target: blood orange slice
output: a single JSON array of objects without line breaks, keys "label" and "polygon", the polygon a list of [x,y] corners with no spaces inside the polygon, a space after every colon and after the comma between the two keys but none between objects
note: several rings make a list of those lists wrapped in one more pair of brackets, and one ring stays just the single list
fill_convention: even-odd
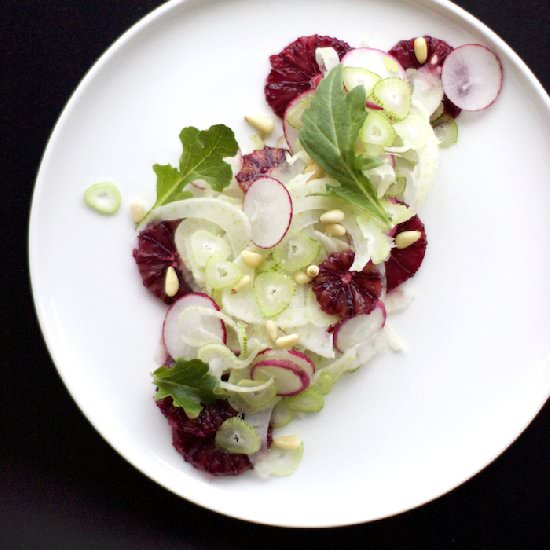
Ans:
[{"label": "blood orange slice", "polygon": [[244,454],[230,454],[218,448],[215,443],[215,435],[217,430],[226,419],[235,417],[237,413],[225,400],[216,400],[212,404],[204,406],[197,419],[189,419],[182,408],[173,406],[172,398],[167,398],[157,401],[157,405],[167,419],[172,431],[172,441],[173,445],[186,461],[199,470],[215,475],[238,475],[253,467],[248,456]]},{"label": "blood orange slice", "polygon": [[265,95],[267,102],[278,116],[282,118],[289,103],[295,98],[306,91],[315,88],[322,76],[321,70],[315,59],[315,50],[319,47],[331,47],[335,49],[340,59],[352,48],[347,43],[336,38],[326,36],[313,35],[300,37],[285,47],[282,51],[277,54],[270,56],[271,70],[267,78],[265,88]]},{"label": "blood orange slice", "polygon": [[415,215],[407,221],[396,226],[396,235],[405,231],[418,231],[422,234],[417,241],[403,249],[393,248],[389,258],[385,264],[385,270],[387,282],[387,291],[390,291],[410,278],[416,273],[423,261],[427,244],[425,228],[419,217]]},{"label": "blood orange slice", "polygon": [[350,318],[360,314],[368,314],[375,308],[382,289],[381,275],[377,268],[370,262],[360,271],[349,271],[354,259],[355,254],[351,249],[341,252],[332,254],[320,264],[319,274],[312,283],[312,288],[322,310],[329,315],[336,315],[344,319]]},{"label": "blood orange slice", "polygon": [[276,148],[267,146],[263,149],[255,150],[248,154],[243,155],[241,169],[236,175],[237,181],[243,192],[246,192],[254,180],[261,176],[268,175],[271,169],[276,167],[286,160],[286,149]]},{"label": "blood orange slice", "polygon": [[[156,221],[148,224],[138,235],[138,245],[133,251],[133,256],[141,276],[143,285],[167,304],[171,304],[179,298],[191,291],[184,279],[184,266],[177,252],[174,241],[174,233],[179,221],[165,222]],[[164,291],[166,271],[170,266],[174,268],[179,282],[179,288],[176,294],[170,298]]]},{"label": "blood orange slice", "polygon": [[[427,57],[425,63],[420,63],[417,58],[414,49],[415,38],[399,41],[390,49],[388,53],[394,56],[400,63],[404,69],[412,68],[416,69],[423,65],[425,65],[439,71],[447,56],[455,49],[443,40],[428,35],[424,36],[427,46]],[[455,118],[461,113],[461,109],[452,103],[445,94],[443,101],[444,112]]]}]

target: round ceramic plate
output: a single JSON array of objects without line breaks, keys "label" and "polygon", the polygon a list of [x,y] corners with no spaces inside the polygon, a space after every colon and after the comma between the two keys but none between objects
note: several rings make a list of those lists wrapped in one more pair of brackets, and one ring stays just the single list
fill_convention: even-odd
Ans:
[{"label": "round ceramic plate", "polygon": [[[499,38],[467,13],[445,1],[332,0],[194,1],[169,1],[126,33],[95,65],[72,96],[52,135],[37,180],[30,225],[30,266],[36,306],[45,338],[61,377],[86,416],[113,447],[138,469],[176,494],[211,509],[251,521],[288,526],[329,526],[358,523],[392,515],[424,503],[461,484],[497,457],[531,421],[549,394],[550,272],[550,187],[548,183],[550,108],[547,96],[524,64]],[[443,153],[436,183],[421,213],[428,230],[429,245],[426,260],[413,285],[417,296],[412,306],[395,319],[394,326],[407,344],[407,353],[387,354],[342,381],[329,396],[323,410],[290,426],[305,442],[305,455],[299,470],[289,478],[261,481],[251,472],[239,478],[209,479],[186,464],[172,447],[169,428],[154,404],[151,378],[164,308],[144,291],[131,256],[135,236],[127,207],[132,198],[154,199],[153,163],[176,163],[179,153],[178,132],[186,124],[202,128],[221,122],[233,128],[244,147],[250,146],[251,130],[242,123],[243,114],[266,109],[262,86],[268,70],[268,57],[298,36],[315,33],[334,35],[356,46],[363,40],[385,50],[400,39],[427,33],[454,44],[483,43],[494,49],[502,60],[505,76],[503,92],[491,110],[461,115],[459,144]],[[102,217],[85,208],[82,199],[84,189],[93,182],[107,179],[119,184],[125,203],[117,217]]]}]

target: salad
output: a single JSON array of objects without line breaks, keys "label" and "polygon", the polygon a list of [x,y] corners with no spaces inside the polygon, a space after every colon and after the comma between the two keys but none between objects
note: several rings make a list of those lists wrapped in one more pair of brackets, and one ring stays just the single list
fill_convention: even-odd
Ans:
[{"label": "salad", "polygon": [[[388,52],[368,47],[355,48],[336,38],[316,35],[300,37],[270,58],[271,70],[265,82],[265,98],[285,130],[276,146],[262,145],[243,155],[230,128],[219,123],[205,130],[184,127],[179,136],[183,149],[178,165],[155,165],[157,197],[149,212],[135,204],[133,212],[139,230],[133,255],[145,287],[168,306],[162,328],[163,357],[153,375],[156,404],[170,425],[174,448],[195,468],[214,475],[236,475],[252,469],[263,477],[289,475],[296,469],[304,453],[304,441],[290,429],[296,417],[320,412],[333,387],[346,373],[354,372],[381,352],[402,348],[387,318],[408,305],[411,296],[402,285],[420,269],[427,246],[426,230],[417,213],[436,176],[440,151],[458,141],[457,118],[462,110],[482,110],[494,102],[503,83],[500,60],[487,47],[469,44],[456,48],[437,38],[422,36],[398,42]],[[274,132],[273,117],[251,115],[245,118],[265,138]]]}]

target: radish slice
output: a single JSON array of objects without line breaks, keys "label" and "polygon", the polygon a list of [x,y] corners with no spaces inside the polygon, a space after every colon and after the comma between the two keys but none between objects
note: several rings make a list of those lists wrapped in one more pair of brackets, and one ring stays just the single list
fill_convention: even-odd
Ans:
[{"label": "radish slice", "polygon": [[350,50],[342,59],[342,64],[346,67],[353,67],[365,69],[374,73],[382,78],[397,77],[402,79],[406,79],[406,72],[396,59],[384,51],[372,48],[363,47]]},{"label": "radish slice", "polygon": [[314,363],[308,356],[303,353],[293,349],[276,349],[268,348],[261,351],[256,357],[257,362],[267,361],[274,359],[288,361],[292,362],[302,369],[310,378],[315,374],[316,368]]},{"label": "radish slice", "polygon": [[411,83],[413,90],[411,101],[412,105],[422,112],[424,116],[429,118],[442,105],[443,95],[443,90],[441,80],[439,75],[432,72],[433,71],[419,69],[409,71],[409,82]]},{"label": "radish slice", "polygon": [[294,154],[302,148],[299,142],[299,132],[302,126],[302,116],[304,112],[310,105],[315,91],[308,90],[297,97],[288,105],[283,118],[283,129],[286,140],[290,150]]},{"label": "radish slice", "polygon": [[201,179],[191,182],[191,185],[197,189],[201,190],[203,191],[207,189],[207,182],[204,180],[199,180]]},{"label": "radish slice", "polygon": [[310,378],[297,364],[291,361],[280,359],[270,359],[253,364],[251,368],[251,378],[254,380],[264,380],[269,378],[273,378],[279,396],[293,396],[305,390],[310,385]]},{"label": "radish slice", "polygon": [[493,51],[486,47],[478,44],[466,44],[455,49],[449,54],[443,64],[441,77],[444,91],[451,102],[458,107],[467,111],[477,111],[486,109],[494,103],[501,91],[503,79],[503,70],[500,60]]},{"label": "radish slice", "polygon": [[[196,306],[190,306],[185,309],[185,312],[180,314],[177,321],[179,325],[179,332],[181,340],[189,346],[195,348],[197,353],[199,348],[211,344],[217,344],[226,343],[227,338],[224,332],[220,333],[220,327],[219,322],[223,321],[222,316],[227,318],[227,321],[233,324],[233,330],[237,326],[232,320],[219,311],[210,307]],[[227,331],[227,323],[225,323],[224,330]]]},{"label": "radish slice", "polygon": [[386,318],[386,312],[383,302],[379,301],[372,313],[358,315],[350,319],[342,321],[335,329],[333,334],[335,347],[342,352],[353,347],[366,342],[379,330],[384,326]]},{"label": "radish slice", "polygon": [[292,356],[292,360],[297,364],[301,366],[309,375],[311,378],[315,374],[316,368],[314,363],[307,355],[302,352],[295,350],[291,349],[287,352]]},{"label": "radish slice", "polygon": [[315,51],[315,59],[323,75],[331,71],[334,67],[340,63],[339,55],[333,47],[318,47]]},{"label": "radish slice", "polygon": [[382,111],[384,110],[383,107],[371,101],[367,100],[365,104],[366,108],[371,110],[378,111]]},{"label": "radish slice", "polygon": [[253,242],[260,248],[271,248],[277,245],[285,236],[292,220],[293,211],[292,200],[285,186],[278,180],[268,177],[260,177],[253,182],[246,193],[243,204],[243,210],[250,222]]},{"label": "radish slice", "polygon": [[[182,338],[182,325],[180,321],[180,317],[185,314],[185,309],[194,308],[196,313],[197,307],[215,310],[219,310],[218,306],[208,295],[201,293],[190,293],[177,300],[168,310],[164,320],[162,337],[165,348],[172,358],[182,357],[189,360],[196,357],[198,348],[185,343]],[[197,328],[201,330],[203,336],[205,331],[212,334],[212,343],[226,343],[227,339],[226,329],[223,321],[214,317],[203,318],[195,319]],[[193,324],[186,321],[190,321],[185,317],[185,328]],[[204,345],[202,341],[199,344]]]},{"label": "radish slice", "polygon": [[283,130],[284,134],[288,147],[292,154],[295,154],[303,149],[299,140],[299,129],[294,128],[289,123],[288,125],[285,118],[283,121]]}]

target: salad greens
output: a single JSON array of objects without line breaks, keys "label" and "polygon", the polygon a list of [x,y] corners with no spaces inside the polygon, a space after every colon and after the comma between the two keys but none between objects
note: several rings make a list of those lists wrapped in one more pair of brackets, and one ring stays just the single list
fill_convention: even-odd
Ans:
[{"label": "salad greens", "polygon": [[222,124],[212,125],[208,130],[201,131],[194,127],[183,128],[179,136],[183,149],[178,168],[168,165],[160,165],[156,164],[153,168],[157,176],[157,198],[151,210],[168,203],[193,196],[184,190],[185,186],[193,181],[204,180],[216,191],[220,192],[230,184],[232,176],[231,166],[222,159],[234,156],[238,150],[238,145],[233,132],[230,128]]},{"label": "salad greens", "polygon": [[355,146],[359,132],[364,124],[367,113],[365,109],[366,94],[364,86],[358,86],[346,94],[343,89],[343,65],[337,65],[320,83],[308,109],[303,113],[302,120],[303,126],[300,132],[300,142],[311,158],[328,174],[337,180],[341,186],[327,188],[328,192],[370,213],[386,225],[390,226],[390,218],[377,197],[374,187],[362,171],[362,160],[355,150]]},{"label": "salad greens", "polygon": [[197,359],[189,360],[177,358],[174,366],[171,367],[164,365],[153,371],[153,380],[158,389],[155,395],[156,400],[171,396],[174,406],[182,407],[189,418],[196,418],[202,409],[202,403],[208,404],[217,399],[214,391],[218,385],[217,379],[209,373],[209,365]]}]

